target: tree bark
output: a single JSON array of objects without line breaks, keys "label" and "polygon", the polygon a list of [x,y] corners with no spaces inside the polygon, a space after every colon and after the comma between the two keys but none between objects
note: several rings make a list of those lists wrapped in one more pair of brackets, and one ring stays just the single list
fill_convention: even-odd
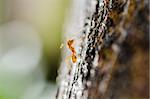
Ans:
[{"label": "tree bark", "polygon": [[[150,18],[149,13],[149,4],[148,0],[74,0],[72,7],[73,7],[70,22],[66,29],[66,38],[74,39],[74,46],[76,53],[77,60],[74,64],[70,59],[69,63],[65,62],[67,56],[71,54],[67,48],[64,48],[62,54],[62,61],[57,80],[59,84],[59,88],[56,97],[58,99],[148,99],[149,89],[149,55],[148,57],[149,49],[149,22]],[[78,31],[81,30],[81,32],[73,33]]]}]

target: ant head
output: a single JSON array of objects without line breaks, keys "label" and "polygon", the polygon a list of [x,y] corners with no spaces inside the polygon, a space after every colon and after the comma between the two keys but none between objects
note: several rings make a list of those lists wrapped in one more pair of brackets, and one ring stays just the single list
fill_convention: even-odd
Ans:
[{"label": "ant head", "polygon": [[69,40],[67,41],[67,45],[72,45],[74,41],[72,38],[71,40]]}]

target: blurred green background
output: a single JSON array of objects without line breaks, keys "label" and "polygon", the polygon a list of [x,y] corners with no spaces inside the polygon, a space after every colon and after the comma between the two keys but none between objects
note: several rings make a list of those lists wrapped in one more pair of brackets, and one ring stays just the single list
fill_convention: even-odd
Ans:
[{"label": "blurred green background", "polygon": [[60,49],[63,26],[64,25],[65,13],[69,7],[69,0],[0,0],[0,99],[52,99],[54,98],[57,87],[56,83],[57,69],[60,63]]}]

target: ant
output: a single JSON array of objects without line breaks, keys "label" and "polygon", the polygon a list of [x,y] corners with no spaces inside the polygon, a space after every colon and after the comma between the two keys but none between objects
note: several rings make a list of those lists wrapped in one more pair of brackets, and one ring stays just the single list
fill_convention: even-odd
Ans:
[{"label": "ant", "polygon": [[76,52],[74,47],[73,46],[74,40],[72,39],[70,40],[68,40],[67,43],[68,48],[70,49],[72,53],[71,58],[73,63],[75,63],[77,60]]}]

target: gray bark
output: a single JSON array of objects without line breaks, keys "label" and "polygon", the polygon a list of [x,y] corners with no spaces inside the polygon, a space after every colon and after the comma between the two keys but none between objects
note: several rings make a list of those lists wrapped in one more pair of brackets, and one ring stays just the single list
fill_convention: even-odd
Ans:
[{"label": "gray bark", "polygon": [[[148,45],[149,39],[148,35],[149,31],[149,12],[148,1],[136,0],[74,0],[72,12],[70,22],[67,27],[66,32],[66,38],[75,40],[75,45],[74,45],[76,52],[77,60],[74,64],[70,59],[69,63],[65,62],[67,56],[71,54],[67,48],[63,49],[63,58],[61,66],[59,71],[59,75],[57,79],[59,84],[59,87],[56,98],[59,99],[141,99],[148,98],[148,81],[148,63],[149,59],[148,54]],[[139,64],[143,65],[143,68],[140,68]],[[138,82],[140,78],[143,82]],[[140,72],[145,71],[145,74]],[[135,72],[139,72],[136,75]]]}]

